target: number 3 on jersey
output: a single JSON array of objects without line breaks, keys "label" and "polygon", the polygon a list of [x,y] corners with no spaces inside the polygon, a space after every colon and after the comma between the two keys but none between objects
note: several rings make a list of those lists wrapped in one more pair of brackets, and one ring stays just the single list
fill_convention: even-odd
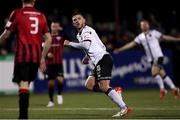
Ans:
[{"label": "number 3 on jersey", "polygon": [[33,22],[31,25],[31,28],[34,29],[29,32],[32,34],[37,34],[38,32],[39,21],[37,17],[29,17],[29,20]]}]

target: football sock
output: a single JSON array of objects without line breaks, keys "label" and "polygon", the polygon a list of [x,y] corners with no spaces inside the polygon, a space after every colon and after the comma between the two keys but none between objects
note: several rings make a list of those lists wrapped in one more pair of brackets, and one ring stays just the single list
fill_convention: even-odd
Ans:
[{"label": "football sock", "polygon": [[54,102],[53,95],[54,97],[54,84],[52,84],[48,83],[48,91],[49,97],[51,102]]},{"label": "football sock", "polygon": [[28,119],[28,113],[29,99],[29,91],[27,90],[19,90],[19,119]]},{"label": "football sock", "polygon": [[61,95],[63,90],[63,83],[58,82],[58,87],[57,85],[58,89],[58,95]]},{"label": "football sock", "polygon": [[156,75],[154,78],[157,82],[159,86],[159,87],[161,90],[164,89],[164,84],[162,79],[160,75]]},{"label": "football sock", "polygon": [[174,83],[172,81],[169,76],[167,76],[164,78],[164,82],[172,89],[176,88],[175,87]]},{"label": "football sock", "polygon": [[121,109],[126,107],[126,105],[122,99],[120,97],[116,91],[111,88],[109,88],[106,93],[106,95],[108,95],[113,102],[117,104],[120,108]]}]

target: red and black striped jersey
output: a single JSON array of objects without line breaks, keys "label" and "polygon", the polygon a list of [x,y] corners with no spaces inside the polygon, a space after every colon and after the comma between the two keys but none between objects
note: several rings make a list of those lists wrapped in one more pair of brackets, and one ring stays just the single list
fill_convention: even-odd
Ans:
[{"label": "red and black striped jersey", "polygon": [[26,8],[17,9],[12,12],[6,25],[5,28],[13,32],[16,32],[17,34],[15,59],[15,63],[30,62],[35,63],[39,63],[40,61],[42,49],[42,40],[43,36],[42,35],[48,32],[50,32],[49,31],[46,19],[44,14],[43,14],[34,8],[30,7],[24,7]]},{"label": "red and black striped jersey", "polygon": [[63,46],[64,40],[64,39],[63,35],[60,34],[56,36],[52,36],[52,46],[49,51],[49,53],[50,53],[54,56],[51,58],[47,57],[46,63],[49,64],[62,64],[63,54],[63,48],[64,44]]}]

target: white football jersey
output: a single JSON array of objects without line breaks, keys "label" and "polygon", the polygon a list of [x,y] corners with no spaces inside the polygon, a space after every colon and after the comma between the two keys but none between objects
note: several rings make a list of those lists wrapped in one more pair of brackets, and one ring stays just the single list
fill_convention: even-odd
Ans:
[{"label": "white football jersey", "polygon": [[145,50],[145,51],[147,57],[147,59],[150,63],[151,61],[155,61],[159,58],[157,57],[163,57],[163,55],[159,42],[160,36],[161,38],[162,33],[159,32],[155,30],[150,30],[150,31],[146,33],[142,33],[138,35],[135,39],[135,42],[138,44],[142,44]]},{"label": "white football jersey", "polygon": [[77,34],[77,38],[79,42],[80,43],[85,41],[89,41],[90,43],[89,47],[88,45],[89,48],[85,49],[86,54],[90,57],[91,61],[96,65],[102,58],[105,54],[108,54],[107,50],[106,52],[106,48],[105,46],[102,42],[94,29],[86,25],[81,32]]}]

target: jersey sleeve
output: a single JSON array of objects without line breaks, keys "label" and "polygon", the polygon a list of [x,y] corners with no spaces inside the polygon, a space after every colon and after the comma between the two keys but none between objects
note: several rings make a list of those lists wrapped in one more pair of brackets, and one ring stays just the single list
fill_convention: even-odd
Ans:
[{"label": "jersey sleeve", "polygon": [[162,35],[162,33],[156,30],[154,30],[154,34],[157,39],[161,39],[160,38]]},{"label": "jersey sleeve", "polygon": [[15,29],[16,21],[16,10],[14,10],[10,15],[7,22],[5,26],[5,29],[12,31],[16,30]]},{"label": "jersey sleeve", "polygon": [[79,43],[71,42],[70,41],[69,45],[75,48],[88,50],[90,46],[91,42],[90,42],[86,40],[83,41]]},{"label": "jersey sleeve", "polygon": [[92,32],[88,31],[86,33],[85,31],[82,35],[82,41],[86,41],[87,40],[91,41],[92,39]]},{"label": "jersey sleeve", "polygon": [[141,42],[139,38],[139,36],[137,36],[134,41],[138,44],[141,44]]}]

